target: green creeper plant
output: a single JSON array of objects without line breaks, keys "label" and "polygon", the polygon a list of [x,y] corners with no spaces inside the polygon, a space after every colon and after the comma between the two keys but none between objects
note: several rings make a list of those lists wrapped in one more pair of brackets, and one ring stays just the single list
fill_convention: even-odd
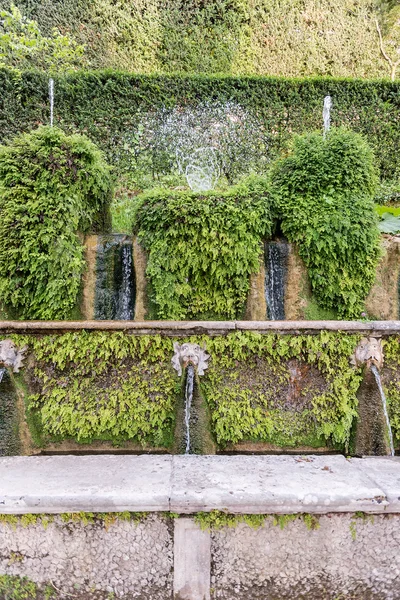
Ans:
[{"label": "green creeper plant", "polygon": [[82,244],[78,236],[78,231],[83,232],[93,229],[104,229],[108,227],[111,192],[110,172],[100,151],[86,137],[79,135],[68,136],[58,128],[42,127],[36,131],[18,136],[9,145],[0,147],[0,295],[2,302],[16,310],[22,319],[66,319],[77,301],[84,265]]},{"label": "green creeper plant", "polygon": [[322,308],[337,308],[340,317],[357,317],[363,309],[364,300],[375,278],[375,271],[380,254],[379,233],[372,199],[375,191],[377,180],[373,154],[366,141],[359,134],[339,128],[330,130],[325,138],[319,133],[306,134],[295,138],[289,154],[275,163],[271,176],[271,191],[282,230],[289,240],[298,244],[300,255],[307,266],[313,291]]}]

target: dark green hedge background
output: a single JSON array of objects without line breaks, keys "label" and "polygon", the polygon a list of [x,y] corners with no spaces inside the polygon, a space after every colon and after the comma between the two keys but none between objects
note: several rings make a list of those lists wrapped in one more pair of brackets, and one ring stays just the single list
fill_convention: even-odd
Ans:
[{"label": "dark green hedge background", "polygon": [[[68,132],[78,131],[86,134],[103,148],[112,163],[118,164],[118,156],[127,132],[134,132],[141,116],[148,111],[180,104],[185,105],[208,101],[235,101],[245,108],[254,111],[262,121],[270,135],[269,154],[272,159],[281,153],[292,134],[322,128],[322,108],[324,95],[331,94],[333,101],[331,123],[335,126],[344,125],[365,135],[376,154],[382,177],[388,179],[394,177],[399,168],[400,126],[400,83],[381,80],[371,81],[324,78],[292,79],[269,77],[134,75],[111,71],[83,72],[55,78],[55,123]],[[48,80],[46,74],[29,72],[21,73],[0,69],[0,135],[3,142],[21,131],[26,131],[49,121]]]}]

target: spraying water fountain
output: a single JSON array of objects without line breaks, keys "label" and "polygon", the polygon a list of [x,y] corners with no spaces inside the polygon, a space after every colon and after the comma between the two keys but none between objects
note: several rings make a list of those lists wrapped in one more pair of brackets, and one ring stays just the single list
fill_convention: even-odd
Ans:
[{"label": "spraying water fountain", "polygon": [[324,134],[323,133],[324,139],[330,128],[330,112],[332,105],[332,101],[331,96],[327,95],[324,99],[323,112]]},{"label": "spraying water fountain", "polygon": [[50,126],[53,127],[54,115],[54,81],[51,77],[49,80],[49,91],[50,111]]}]

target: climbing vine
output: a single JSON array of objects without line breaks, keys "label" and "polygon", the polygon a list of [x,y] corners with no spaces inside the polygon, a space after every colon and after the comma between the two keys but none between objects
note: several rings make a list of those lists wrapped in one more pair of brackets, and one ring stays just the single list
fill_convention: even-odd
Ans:
[{"label": "climbing vine", "polygon": [[82,244],[77,232],[106,227],[111,190],[110,173],[101,153],[88,138],[78,135],[68,136],[57,128],[42,127],[34,132],[20,135],[10,145],[0,147],[0,297],[2,302],[11,307],[24,319],[66,319],[77,302],[84,265]]},{"label": "climbing vine", "polygon": [[308,134],[295,138],[293,146],[289,155],[277,161],[272,170],[271,191],[283,232],[291,242],[298,244],[299,252],[307,267],[313,291],[319,304],[326,309],[337,309],[340,317],[359,317],[364,307],[364,301],[374,280],[376,267],[380,254],[379,233],[372,199],[377,181],[374,156],[366,141],[359,135],[343,129],[332,129],[325,138],[319,133]]},{"label": "climbing vine", "polygon": [[162,319],[234,319],[242,316],[249,287],[249,276],[259,271],[262,238],[270,234],[272,224],[266,185],[261,181],[249,180],[239,186],[231,187],[225,192],[210,192],[202,194],[161,190],[148,193],[139,200],[135,221],[135,229],[141,242],[149,255],[147,274],[150,280],[156,317]]}]

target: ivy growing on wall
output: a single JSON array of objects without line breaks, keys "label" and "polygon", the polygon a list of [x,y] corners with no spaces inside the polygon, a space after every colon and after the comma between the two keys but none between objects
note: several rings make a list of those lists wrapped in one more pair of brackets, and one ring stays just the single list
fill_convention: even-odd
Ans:
[{"label": "ivy growing on wall", "polygon": [[325,139],[319,132],[295,138],[291,152],[273,166],[271,178],[271,191],[283,232],[291,242],[298,244],[299,252],[307,267],[313,291],[322,308],[336,308],[341,317],[359,317],[366,297],[375,278],[375,271],[380,254],[379,233],[372,200],[377,180],[373,153],[364,139],[359,135],[343,129],[331,129]]},{"label": "ivy growing on wall", "polygon": [[110,173],[101,153],[92,142],[83,136],[77,135],[68,136],[57,128],[43,127],[31,133],[20,135],[10,145],[0,147],[0,297],[2,302],[16,310],[23,319],[66,319],[77,301],[84,265],[82,244],[78,236],[78,231],[84,232],[93,229],[104,229],[108,227],[108,207],[111,196],[111,186]]},{"label": "ivy growing on wall", "polygon": [[135,228],[140,241],[149,254],[147,273],[151,283],[152,295],[156,316],[162,319],[202,319],[206,318],[233,319],[240,317],[243,312],[249,288],[249,276],[259,271],[262,239],[270,234],[272,222],[267,189],[264,182],[251,179],[238,186],[232,187],[225,192],[212,191],[204,194],[159,190],[148,193],[139,198],[135,221]]}]

